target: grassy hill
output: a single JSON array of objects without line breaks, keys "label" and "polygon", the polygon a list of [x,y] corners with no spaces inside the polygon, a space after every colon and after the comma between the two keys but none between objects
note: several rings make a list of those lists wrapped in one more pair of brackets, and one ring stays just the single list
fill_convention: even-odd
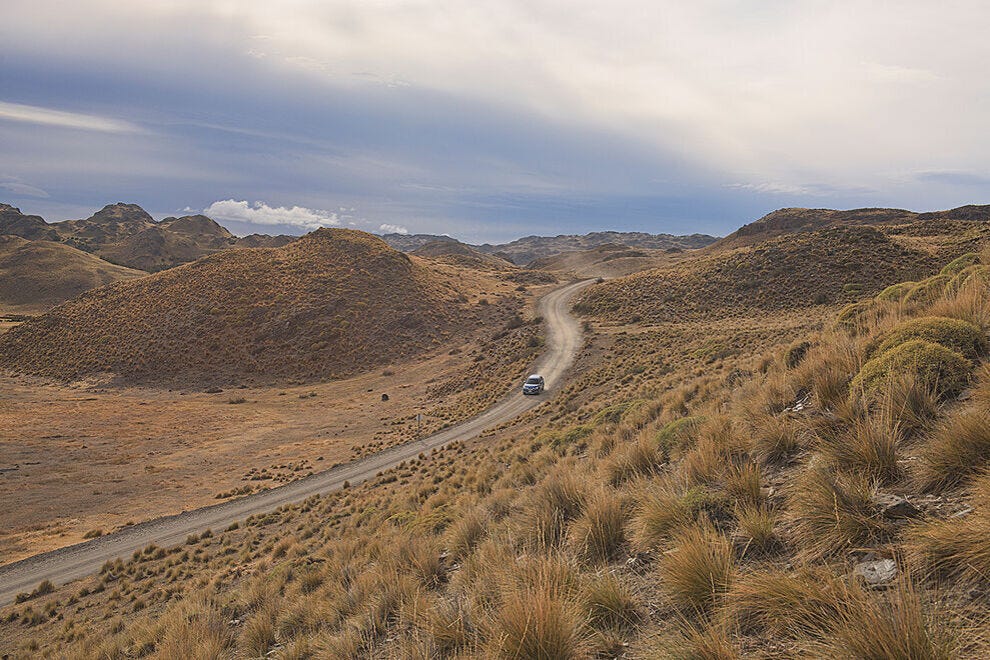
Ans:
[{"label": "grassy hill", "polygon": [[[904,280],[917,279],[931,272],[940,259],[928,249],[903,245],[872,226],[834,227],[774,238],[750,247],[704,254],[678,263],[606,282],[589,290],[578,303],[581,310],[604,319],[621,322],[639,319],[648,322],[668,320],[698,320],[847,302],[878,292],[887,286]],[[966,251],[960,245],[955,252]]]},{"label": "grassy hill", "polygon": [[35,314],[71,299],[88,290],[110,283],[135,279],[144,276],[144,272],[111,264],[95,256],[63,244],[42,240],[30,241],[17,236],[0,235],[0,311],[10,314]]},{"label": "grassy hill", "polygon": [[[3,613],[4,648],[20,654],[63,653],[80,657],[146,656],[353,657],[737,658],[742,657],[979,658],[990,652],[986,607],[990,561],[990,445],[988,337],[990,305],[985,266],[939,265],[968,275],[924,302],[890,294],[858,301],[861,313],[852,325],[845,310],[803,337],[714,365],[656,373],[630,393],[615,379],[604,397],[582,398],[601,372],[579,372],[544,417],[477,441],[424,455],[359,487],[312,499],[188,540],[177,548],[150,548],[105,567],[101,574],[55,591],[46,584]],[[672,346],[655,345],[652,358],[660,360]]]},{"label": "grassy hill", "polygon": [[386,246],[381,240],[358,231],[321,229],[281,248],[228,250],[138,281],[95,290],[19,327],[0,339],[0,367],[67,380],[105,372],[135,382],[183,381],[200,383],[229,382],[244,378],[264,382],[283,379],[337,378],[425,351],[464,327],[463,304],[447,276]]},{"label": "grassy hill", "polygon": [[984,223],[990,220],[990,206],[969,205],[949,210],[920,213],[900,209],[880,208],[867,208],[847,210],[787,208],[777,210],[751,223],[745,225],[712,245],[714,251],[751,245],[782,235],[816,231],[827,227],[850,226],[875,226],[892,227],[908,225],[929,229],[944,223],[956,223],[956,229],[961,228],[960,223]]}]

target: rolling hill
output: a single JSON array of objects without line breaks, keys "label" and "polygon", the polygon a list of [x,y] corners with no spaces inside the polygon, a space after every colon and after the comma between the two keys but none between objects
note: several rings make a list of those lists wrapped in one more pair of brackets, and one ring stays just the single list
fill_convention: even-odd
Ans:
[{"label": "rolling hill", "polygon": [[613,321],[640,319],[650,323],[668,320],[699,320],[854,301],[863,295],[875,294],[887,286],[905,280],[919,279],[931,272],[941,257],[928,250],[904,245],[875,228],[867,226],[839,226],[778,236],[749,247],[698,255],[691,259],[603,283],[586,292],[578,304],[583,311]]},{"label": "rolling hill", "polygon": [[0,339],[0,368],[64,379],[108,373],[133,382],[189,381],[199,383],[233,382],[243,378],[264,382],[288,379],[335,379],[426,350],[466,324],[456,290],[448,277],[393,249],[371,235],[350,230],[322,229],[280,248],[229,250],[138,280],[92,291],[18,327]]},{"label": "rolling hill", "polygon": [[28,240],[17,236],[0,235],[0,312],[11,314],[32,314],[44,311],[96,287],[115,282],[131,280],[145,276],[144,272],[109,263],[97,257],[64,244],[42,240]]},{"label": "rolling hill", "polygon": [[948,224],[987,222],[990,218],[990,206],[970,205],[948,210],[919,213],[902,209],[880,208],[866,208],[847,210],[788,208],[776,210],[751,223],[745,225],[715,243],[711,248],[717,250],[747,246],[781,235],[814,231],[833,226],[879,226],[892,227],[910,225],[930,231],[934,228]]}]

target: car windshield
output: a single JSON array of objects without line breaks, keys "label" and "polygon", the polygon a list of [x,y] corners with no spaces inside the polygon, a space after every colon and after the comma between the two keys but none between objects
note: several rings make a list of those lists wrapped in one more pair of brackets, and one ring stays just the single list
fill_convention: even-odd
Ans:
[{"label": "car windshield", "polygon": [[540,378],[538,377],[531,377],[527,379],[526,384],[535,385],[539,384],[540,382]]}]

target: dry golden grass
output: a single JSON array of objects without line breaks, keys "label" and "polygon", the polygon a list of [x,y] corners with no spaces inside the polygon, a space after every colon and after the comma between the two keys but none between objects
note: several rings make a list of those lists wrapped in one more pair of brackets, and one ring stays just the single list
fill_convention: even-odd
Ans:
[{"label": "dry golden grass", "polygon": [[708,524],[697,524],[681,528],[673,534],[672,549],[664,553],[659,562],[658,571],[665,591],[675,606],[683,610],[702,612],[709,610],[719,602],[730,586],[735,573],[731,545],[725,537]]},{"label": "dry golden grass", "polygon": [[828,557],[847,550],[871,545],[885,536],[889,526],[880,518],[872,499],[875,489],[867,478],[854,474],[837,474],[818,467],[809,469],[794,482],[788,494],[788,521],[793,540],[801,555],[807,558]]},{"label": "dry golden grass", "polygon": [[985,469],[990,458],[990,414],[980,406],[961,410],[946,419],[935,431],[930,439],[922,445],[915,478],[923,489],[934,490],[957,484],[973,474]]}]

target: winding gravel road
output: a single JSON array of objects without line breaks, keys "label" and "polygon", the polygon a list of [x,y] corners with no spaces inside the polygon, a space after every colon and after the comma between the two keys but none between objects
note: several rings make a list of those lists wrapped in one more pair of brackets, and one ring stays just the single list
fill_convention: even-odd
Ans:
[{"label": "winding gravel road", "polygon": [[182,543],[188,535],[211,529],[222,529],[251,515],[268,512],[281,506],[342,488],[345,481],[356,485],[423,452],[455,442],[472,439],[486,429],[509,421],[546,400],[574,360],[582,341],[579,325],[569,312],[569,302],[575,293],[594,280],[586,280],[564,286],[545,295],[538,306],[546,324],[548,350],[540,359],[532,371],[544,374],[547,382],[547,396],[525,397],[518,389],[480,415],[426,438],[400,445],[285,485],[235,500],[144,522],[92,540],[34,556],[0,567],[0,606],[12,602],[18,593],[30,591],[46,578],[58,585],[96,573],[106,561],[128,556],[152,543],[164,547]]}]

